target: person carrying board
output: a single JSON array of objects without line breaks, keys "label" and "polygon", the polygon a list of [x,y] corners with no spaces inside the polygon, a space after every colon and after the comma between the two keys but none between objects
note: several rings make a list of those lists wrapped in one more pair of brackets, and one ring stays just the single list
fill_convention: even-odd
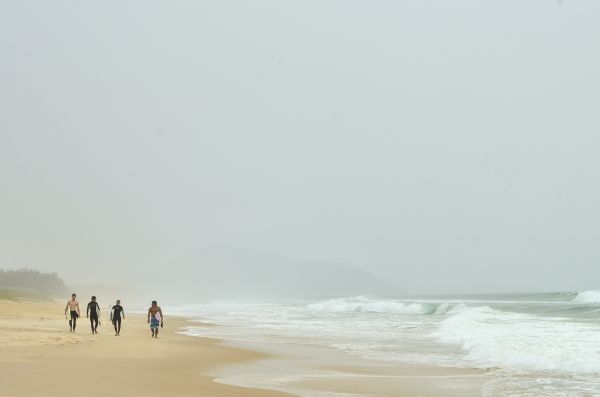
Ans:
[{"label": "person carrying board", "polygon": [[151,330],[153,339],[158,337],[159,325],[162,329],[163,325],[163,316],[162,309],[157,305],[157,301],[152,301],[152,305],[148,310],[148,317],[147,321],[150,325]]},{"label": "person carrying board", "polygon": [[92,329],[92,334],[97,334],[97,328],[99,323],[100,307],[96,301],[96,297],[92,296],[90,301],[87,306],[86,317],[90,319],[91,331]]},{"label": "person carrying board", "polygon": [[80,314],[79,302],[76,298],[76,294],[74,292],[71,298],[67,303],[65,310],[65,316],[67,316],[67,311],[71,312],[70,313],[70,318],[69,320],[70,332],[75,332],[76,325],[76,321]]},{"label": "person carrying board", "polygon": [[111,314],[111,321],[113,324],[115,331],[115,336],[119,336],[120,335],[121,325],[121,320],[126,318],[125,317],[124,310],[122,306],[120,304],[120,300],[117,300],[115,305],[112,307]]}]

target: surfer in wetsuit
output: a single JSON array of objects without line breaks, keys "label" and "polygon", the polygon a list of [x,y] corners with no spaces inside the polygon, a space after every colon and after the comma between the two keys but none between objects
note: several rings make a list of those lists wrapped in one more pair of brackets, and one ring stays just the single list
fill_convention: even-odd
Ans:
[{"label": "surfer in wetsuit", "polygon": [[163,325],[163,314],[161,308],[157,305],[157,301],[152,301],[152,305],[148,310],[148,321],[147,321],[150,325],[151,330],[152,334],[152,337],[157,338],[159,329],[159,324],[162,329]]},{"label": "surfer in wetsuit", "polygon": [[76,325],[76,321],[80,314],[79,302],[76,298],[76,294],[74,292],[71,299],[67,303],[65,310],[65,316],[67,315],[67,311],[70,310],[70,321],[69,319],[70,332],[75,332]]},{"label": "surfer in wetsuit", "polygon": [[120,304],[120,300],[117,300],[115,305],[112,307],[111,314],[111,321],[113,324],[115,331],[115,336],[119,336],[120,335],[121,325],[121,314],[123,319],[125,319],[124,309],[123,308]]},{"label": "surfer in wetsuit", "polygon": [[90,320],[91,327],[92,331],[92,334],[97,334],[97,329],[99,321],[100,306],[96,301],[96,297],[92,296],[90,301],[87,306],[87,310],[86,315]]}]

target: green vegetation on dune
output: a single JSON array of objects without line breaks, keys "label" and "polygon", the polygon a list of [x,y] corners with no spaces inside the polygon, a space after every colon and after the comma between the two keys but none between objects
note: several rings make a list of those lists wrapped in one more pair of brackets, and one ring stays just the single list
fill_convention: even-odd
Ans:
[{"label": "green vegetation on dune", "polygon": [[52,297],[46,295],[42,295],[31,291],[26,290],[14,289],[9,289],[0,287],[0,300],[6,300],[18,302],[24,300],[46,300]]},{"label": "green vegetation on dune", "polygon": [[5,289],[0,289],[0,300],[8,300],[15,301],[19,300],[20,297],[18,291],[11,290]]},{"label": "green vegetation on dune", "polygon": [[64,281],[55,273],[45,273],[35,270],[24,268],[23,269],[13,270],[0,269],[0,299],[18,300],[18,298],[35,299],[43,298],[51,296],[61,296],[65,294],[66,288]]}]

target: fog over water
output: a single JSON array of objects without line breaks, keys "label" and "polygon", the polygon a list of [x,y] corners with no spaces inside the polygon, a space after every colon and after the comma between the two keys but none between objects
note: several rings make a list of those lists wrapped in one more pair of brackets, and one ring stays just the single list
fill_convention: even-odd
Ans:
[{"label": "fog over water", "polygon": [[[600,54],[598,50],[600,3],[593,1],[344,1],[272,1],[142,1],[89,3],[70,1],[0,1],[0,267],[28,267],[57,272],[70,284],[161,285],[188,287],[200,279],[225,295],[258,280],[281,296],[286,273],[310,283],[322,276],[334,286],[348,265],[371,273],[354,272],[351,280],[368,280],[366,290],[430,293],[581,290],[600,289],[599,131]],[[323,286],[295,291],[296,295],[322,293]]]}]

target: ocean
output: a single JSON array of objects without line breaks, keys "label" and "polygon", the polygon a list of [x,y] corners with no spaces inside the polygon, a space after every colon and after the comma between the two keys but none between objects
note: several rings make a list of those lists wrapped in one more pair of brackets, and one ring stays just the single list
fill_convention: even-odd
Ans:
[{"label": "ocean", "polygon": [[[481,375],[470,387],[466,387],[463,395],[540,397],[545,396],[600,396],[600,291],[520,294],[385,298],[361,296],[332,299],[298,299],[251,301],[221,301],[175,307],[170,312],[218,326],[190,326],[184,333],[194,336],[216,337],[249,348],[263,347],[266,351],[275,352],[288,345],[301,356],[318,356],[319,360],[294,369],[293,364],[265,366],[263,371],[226,374],[218,378],[220,382],[290,391],[307,396],[327,396],[340,395],[365,396],[394,395],[394,393],[362,387],[361,392],[333,392],[316,388],[299,392],[292,384],[326,378],[330,379],[363,376],[331,369],[335,362],[367,367],[370,379],[379,376],[393,377],[395,367],[427,367],[481,369]],[[469,381],[454,384],[459,389]]]}]

